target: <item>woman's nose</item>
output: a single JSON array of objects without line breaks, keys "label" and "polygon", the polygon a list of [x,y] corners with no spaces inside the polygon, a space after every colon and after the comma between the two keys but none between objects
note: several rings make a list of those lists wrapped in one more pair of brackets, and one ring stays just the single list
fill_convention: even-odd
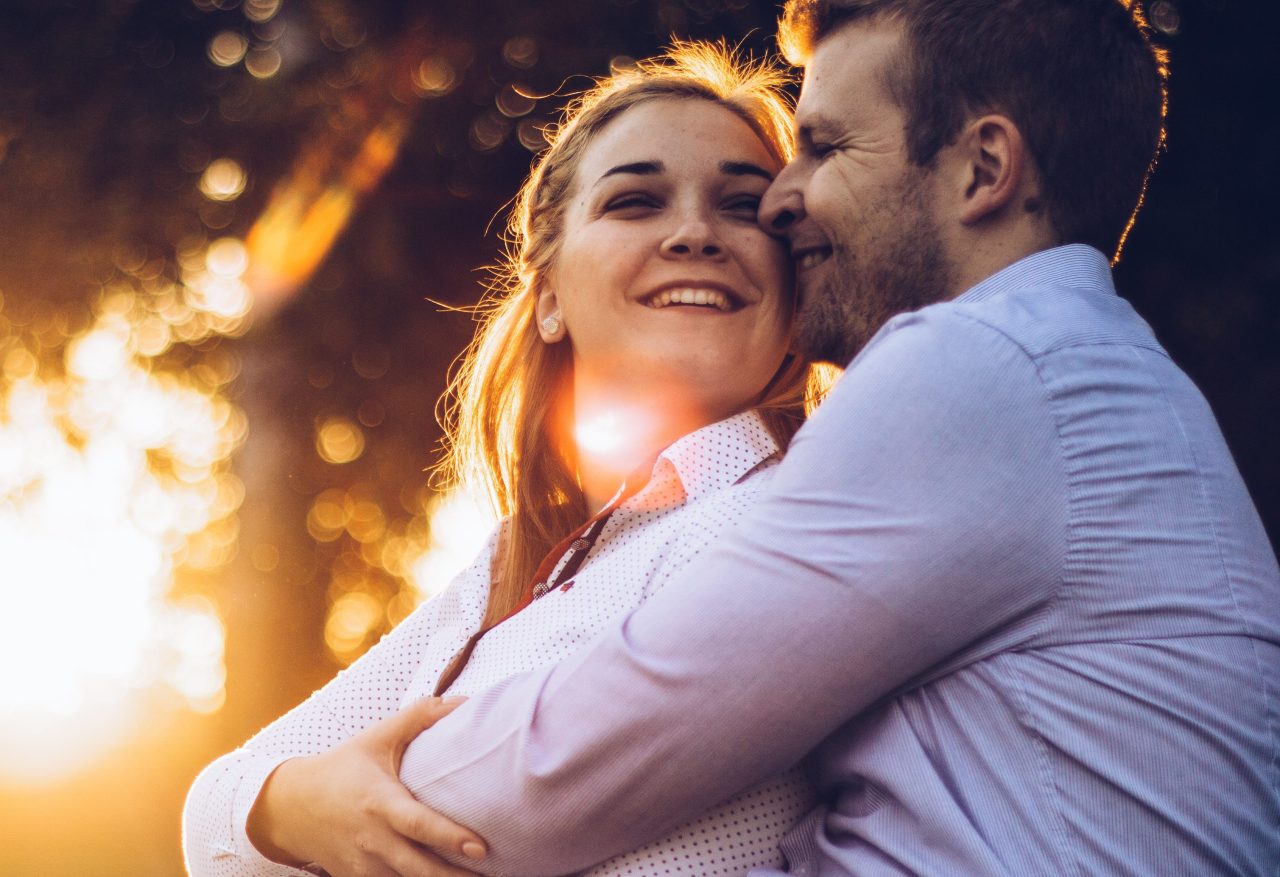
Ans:
[{"label": "woman's nose", "polygon": [[706,258],[714,258],[722,255],[724,251],[723,245],[711,224],[702,215],[691,215],[682,218],[677,226],[661,243],[661,254],[671,257],[681,257],[698,256]]}]

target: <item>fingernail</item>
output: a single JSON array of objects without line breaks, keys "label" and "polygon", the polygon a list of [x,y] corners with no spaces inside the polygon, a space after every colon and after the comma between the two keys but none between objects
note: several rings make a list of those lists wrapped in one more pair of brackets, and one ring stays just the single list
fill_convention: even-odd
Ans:
[{"label": "fingernail", "polygon": [[487,855],[487,851],[484,845],[475,841],[468,841],[462,844],[461,850],[463,854],[469,858],[476,859],[482,859]]},{"label": "fingernail", "polygon": [[460,704],[466,701],[468,697],[455,695],[443,698],[442,703],[448,705]]}]

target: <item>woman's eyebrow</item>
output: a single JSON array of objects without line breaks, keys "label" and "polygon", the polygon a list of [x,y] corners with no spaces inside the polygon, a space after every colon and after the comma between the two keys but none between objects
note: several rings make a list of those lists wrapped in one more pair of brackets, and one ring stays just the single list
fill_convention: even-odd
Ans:
[{"label": "woman's eyebrow", "polygon": [[640,161],[619,165],[611,168],[601,175],[597,181],[597,185],[606,178],[620,174],[653,175],[663,172],[665,168],[661,161]]},{"label": "woman's eyebrow", "polygon": [[[603,173],[597,181],[596,185],[609,177],[621,174],[648,175],[656,175],[665,171],[665,165],[660,161],[641,161],[623,164],[613,167]],[[757,176],[770,182],[774,179],[774,175],[765,169],[751,162],[721,161],[718,166],[722,173],[733,176]]]},{"label": "woman's eyebrow", "polygon": [[774,175],[758,165],[747,162],[724,161],[720,163],[719,168],[725,174],[736,176],[758,176],[772,183]]}]

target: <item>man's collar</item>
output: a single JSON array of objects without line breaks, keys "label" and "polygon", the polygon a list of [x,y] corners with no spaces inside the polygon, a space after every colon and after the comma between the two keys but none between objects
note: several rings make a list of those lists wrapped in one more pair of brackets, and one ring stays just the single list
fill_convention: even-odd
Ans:
[{"label": "man's collar", "polygon": [[1084,244],[1069,244],[1034,253],[1023,258],[981,281],[953,300],[957,302],[977,302],[1005,292],[1048,284],[1114,291],[1109,261],[1099,250]]}]

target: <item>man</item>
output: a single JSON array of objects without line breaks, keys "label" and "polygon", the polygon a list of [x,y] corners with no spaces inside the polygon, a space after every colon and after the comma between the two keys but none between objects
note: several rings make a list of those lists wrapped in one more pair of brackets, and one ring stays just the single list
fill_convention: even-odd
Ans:
[{"label": "man", "polygon": [[607,636],[564,663],[505,683],[459,708],[407,748],[400,776],[417,798],[489,840],[487,873],[563,874],[651,840],[743,787],[808,755],[824,801],[783,843],[792,874],[1274,874],[1280,850],[1280,576],[1256,514],[1205,402],[1111,285],[1107,255],[1119,252],[1163,135],[1163,61],[1132,14],[1115,0],[789,0],[782,34],[806,73],[796,118],[800,153],[767,193],[760,222],[790,239],[799,279],[798,343],[833,362],[853,361],[841,383],[794,441],[769,497],[742,528]]}]

